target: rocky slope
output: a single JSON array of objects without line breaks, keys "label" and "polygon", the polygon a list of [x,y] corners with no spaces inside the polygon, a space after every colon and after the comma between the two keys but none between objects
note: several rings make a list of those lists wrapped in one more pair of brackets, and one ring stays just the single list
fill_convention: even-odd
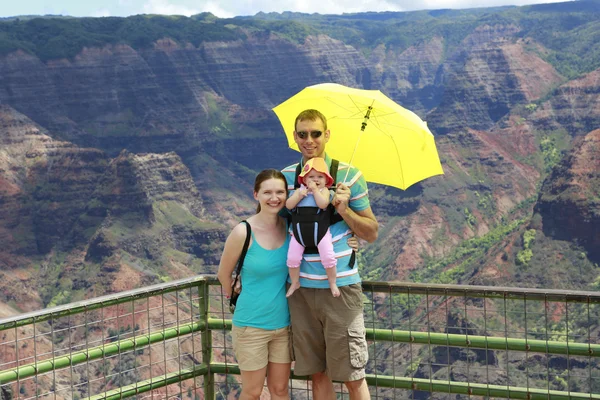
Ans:
[{"label": "rocky slope", "polygon": [[600,263],[600,130],[596,129],[578,140],[572,150],[551,173],[544,182],[535,210],[540,215],[544,233],[548,236],[560,240],[577,242],[585,249],[592,260]]},{"label": "rocky slope", "polygon": [[[102,150],[78,147],[70,143],[53,140],[44,129],[10,107],[2,105],[0,111],[0,237],[3,244],[0,254],[1,301],[19,306],[21,310],[33,309],[108,291],[128,289],[169,277],[181,277],[200,272],[214,272],[227,226],[217,221],[229,219],[227,209],[206,205],[187,168],[175,153],[155,154],[132,154],[124,151],[112,161]],[[220,218],[211,217],[218,211]]]},{"label": "rocky slope", "polygon": [[[501,18],[490,18],[450,35],[431,34],[404,46],[393,41],[353,46],[318,31],[297,41],[276,30],[236,27],[245,39],[186,43],[165,37],[141,48],[123,43],[84,48],[72,58],[46,59],[20,49],[0,58],[0,239],[5,245],[0,253],[1,268],[17,271],[3,290],[3,302],[16,299],[10,288],[34,282],[36,274],[56,285],[20,303],[33,308],[203,271],[214,271],[227,229],[253,210],[252,181],[256,171],[266,167],[282,167],[299,156],[290,151],[271,108],[307,85],[328,81],[369,89],[380,89],[427,120],[436,138],[445,173],[404,191],[373,185],[370,190],[374,209],[381,222],[380,240],[364,249],[365,275],[373,279],[409,279],[428,261],[449,256],[467,238],[484,237],[511,220],[528,216],[542,179],[560,159],[574,136],[586,134],[598,125],[598,70],[570,81],[550,63],[553,52],[527,33],[532,28]],[[482,262],[481,281],[494,269],[512,275],[523,231],[516,230]],[[544,231],[552,241],[552,226],[566,222],[549,220],[545,194],[537,207],[544,216]],[[574,208],[570,224],[589,221],[590,200]],[[557,169],[545,187],[559,184],[569,169]],[[589,248],[587,232],[577,239]],[[564,189],[548,191],[558,198]]]},{"label": "rocky slope", "polygon": [[[86,202],[93,192],[98,181],[106,168],[108,159],[101,150],[89,148],[80,148],[70,143],[55,140],[49,136],[47,131],[7,105],[0,105],[0,177],[1,181],[0,190],[2,201],[0,230],[5,253],[21,256],[30,256],[48,253],[70,230],[78,215],[84,211]],[[8,257],[3,262],[3,269],[17,266],[19,262]]]}]

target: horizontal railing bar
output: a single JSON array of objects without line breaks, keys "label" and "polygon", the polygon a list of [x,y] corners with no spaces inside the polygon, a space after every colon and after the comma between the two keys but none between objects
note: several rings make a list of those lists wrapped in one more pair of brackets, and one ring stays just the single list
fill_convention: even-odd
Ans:
[{"label": "horizontal railing bar", "polygon": [[[71,315],[115,305],[126,303],[131,301],[168,293],[188,288],[197,286],[208,279],[206,276],[194,276],[196,277],[182,279],[170,282],[153,285],[145,287],[103,296],[37,311],[18,315],[0,320],[0,331],[28,325],[66,316]],[[178,303],[172,303],[173,306]]]},{"label": "horizontal railing bar", "polygon": [[143,393],[163,387],[202,375],[207,375],[209,370],[208,366],[205,364],[200,364],[192,368],[186,369],[172,373],[139,382],[106,392],[92,396],[86,399],[93,400],[98,400],[102,399],[111,400],[115,400],[133,396],[137,394]]},{"label": "horizontal railing bar", "polygon": [[113,356],[125,351],[140,349],[152,344],[172,339],[195,332],[200,331],[204,328],[204,322],[198,322],[189,324],[182,325],[176,328],[170,328],[162,331],[144,335],[140,335],[135,337],[92,348],[65,356],[60,356],[50,360],[46,360],[12,369],[10,370],[0,371],[0,384],[5,384],[36,375],[63,368],[80,364],[101,358]]},{"label": "horizontal railing bar", "polygon": [[560,301],[588,303],[600,303],[600,292],[585,291],[555,290],[528,288],[500,287],[490,286],[476,286],[441,284],[433,284],[415,283],[394,281],[388,282],[377,282],[363,281],[362,285],[363,289],[368,291],[398,294],[400,293],[405,294],[440,295],[458,297],[499,298],[518,299],[549,301]]},{"label": "horizontal railing bar", "polygon": [[[405,389],[444,393],[463,394],[469,395],[534,400],[600,399],[600,395],[585,393],[556,391],[541,389],[530,389],[519,387],[494,385],[449,381],[431,380],[418,378],[398,377],[367,374],[365,379],[370,386]],[[210,368],[211,373],[222,374],[240,374],[239,366],[234,363],[211,363]],[[292,368],[291,379],[304,380],[308,380],[310,377],[294,375]]]},{"label": "horizontal railing bar", "polygon": [[[405,294],[419,294],[440,295],[460,297],[497,298],[520,299],[548,301],[561,301],[587,303],[600,303],[600,292],[526,288],[486,286],[439,284],[418,283],[395,281],[386,282],[374,281],[362,281],[363,290],[382,293]],[[214,286],[219,285],[219,282],[214,275],[205,275],[208,284]]]},{"label": "horizontal railing bar", "polygon": [[[467,348],[473,348],[493,350],[507,350],[537,353],[584,356],[600,357],[600,345],[596,344],[551,341],[531,339],[521,339],[487,336],[467,335],[423,332],[366,328],[366,336],[368,340],[379,340],[392,342],[427,344]],[[231,329],[232,321],[208,318],[208,329]]]},{"label": "horizontal railing bar", "polygon": [[556,391],[552,390],[528,388],[509,386],[491,385],[475,383],[433,380],[418,378],[395,377],[372,375],[370,374],[365,377],[368,384],[378,387],[398,388],[405,389],[444,393],[461,394],[475,396],[482,396],[494,398],[502,398],[532,400],[562,400],[585,399],[600,399],[600,395],[587,393]]},{"label": "horizontal railing bar", "polygon": [[600,357],[600,345],[596,344],[551,341],[531,339],[522,339],[486,336],[453,334],[439,333],[377,329],[367,328],[367,339],[397,342],[426,344],[470,348],[475,348],[493,350],[509,350],[536,353],[538,353]]}]

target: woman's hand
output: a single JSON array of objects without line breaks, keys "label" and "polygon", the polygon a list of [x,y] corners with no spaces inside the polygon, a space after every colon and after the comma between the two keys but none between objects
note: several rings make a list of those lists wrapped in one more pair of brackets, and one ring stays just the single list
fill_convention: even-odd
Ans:
[{"label": "woman's hand", "polygon": [[232,288],[232,291],[239,294],[240,293],[241,293],[242,286],[241,283],[241,276],[239,276],[237,280],[235,281],[235,285],[234,287],[234,282],[233,280],[231,284]]},{"label": "woman's hand", "polygon": [[355,252],[359,249],[359,242],[357,238],[353,235],[352,236],[348,238],[347,243]]}]

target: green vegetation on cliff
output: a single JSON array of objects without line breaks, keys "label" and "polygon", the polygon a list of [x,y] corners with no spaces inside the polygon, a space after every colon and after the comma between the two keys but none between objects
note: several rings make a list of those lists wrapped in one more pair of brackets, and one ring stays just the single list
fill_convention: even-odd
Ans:
[{"label": "green vegetation on cliff", "polygon": [[518,30],[518,36],[524,39],[530,38],[546,47],[549,51],[541,55],[558,69],[563,76],[573,77],[600,67],[600,47],[594,45],[600,41],[600,4],[593,1],[576,2],[518,7],[500,7],[460,10],[439,10],[408,12],[392,12],[331,15],[292,13],[260,13],[255,16],[220,19],[209,13],[203,13],[192,17],[176,16],[142,15],[127,17],[81,18],[47,17],[0,20],[0,56],[20,49],[36,55],[42,60],[72,58],[85,47],[101,47],[105,45],[126,44],[138,49],[151,47],[158,39],[169,38],[178,43],[198,46],[201,42],[244,40],[250,34],[267,37],[273,34],[301,45],[308,35],[327,34],[368,54],[378,44],[401,51],[411,46],[426,42],[435,37],[443,38],[447,55],[460,48],[462,41],[478,27],[494,30],[508,28]]},{"label": "green vegetation on cliff", "polygon": [[43,60],[66,58],[71,58],[78,54],[84,47],[101,47],[107,45],[126,44],[138,49],[149,47],[159,39],[170,38],[181,44],[190,43],[197,46],[204,41],[230,41],[240,39],[244,36],[240,32],[225,27],[224,21],[212,23],[180,16],[139,15],[126,18],[113,17],[68,19],[64,18],[36,18],[24,21],[16,20],[0,23],[0,54],[6,54],[20,49],[36,55]]}]

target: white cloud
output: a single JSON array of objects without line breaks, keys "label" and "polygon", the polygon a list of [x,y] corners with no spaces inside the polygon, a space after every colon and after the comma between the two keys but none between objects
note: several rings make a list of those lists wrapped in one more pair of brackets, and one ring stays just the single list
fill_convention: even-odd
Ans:
[{"label": "white cloud", "polygon": [[150,14],[177,15],[191,16],[200,12],[198,9],[191,8],[184,5],[174,4],[166,0],[150,0],[143,5],[143,13]]},{"label": "white cloud", "polygon": [[231,5],[234,7],[227,7],[227,9],[223,8],[221,5],[211,1],[207,1],[201,8],[201,12],[209,12],[215,15],[220,18],[230,18],[240,14],[235,13],[234,9],[235,5]]},{"label": "white cloud", "polygon": [[411,0],[365,0],[349,2],[345,0],[107,0],[91,0],[84,2],[73,0],[55,0],[51,3],[43,0],[27,0],[19,2],[8,3],[0,12],[0,16],[31,14],[52,14],[104,16],[113,15],[124,16],[142,13],[177,15],[184,15],[188,16],[203,12],[210,12],[221,18],[225,18],[242,15],[254,15],[259,12],[278,12],[291,11],[308,13],[333,14],[374,11],[404,11],[447,8],[456,9],[480,7],[491,7],[505,5],[514,5],[519,6],[529,4],[553,3],[565,0]]},{"label": "white cloud", "polygon": [[517,6],[546,3],[552,3],[568,1],[570,0],[489,0],[485,1],[479,0],[417,0],[410,4],[413,10],[420,9],[463,9],[468,8],[491,7],[510,5]]},{"label": "white cloud", "polygon": [[[521,5],[557,2],[566,0],[414,0],[410,3],[404,0],[369,0],[350,2],[346,0],[223,0],[209,0],[192,3],[202,12],[208,11],[222,18],[243,15],[253,15],[259,12],[279,12],[290,11],[307,13],[336,14],[373,11],[377,12],[388,11],[402,11],[450,8],[454,9],[497,6],[502,5]],[[168,0],[150,0],[154,3],[164,3]],[[170,0],[174,2],[182,2],[188,0]]]},{"label": "white cloud", "polygon": [[111,12],[108,9],[104,8],[103,9],[99,9],[92,12],[91,15],[93,17],[106,17],[111,16]]}]

